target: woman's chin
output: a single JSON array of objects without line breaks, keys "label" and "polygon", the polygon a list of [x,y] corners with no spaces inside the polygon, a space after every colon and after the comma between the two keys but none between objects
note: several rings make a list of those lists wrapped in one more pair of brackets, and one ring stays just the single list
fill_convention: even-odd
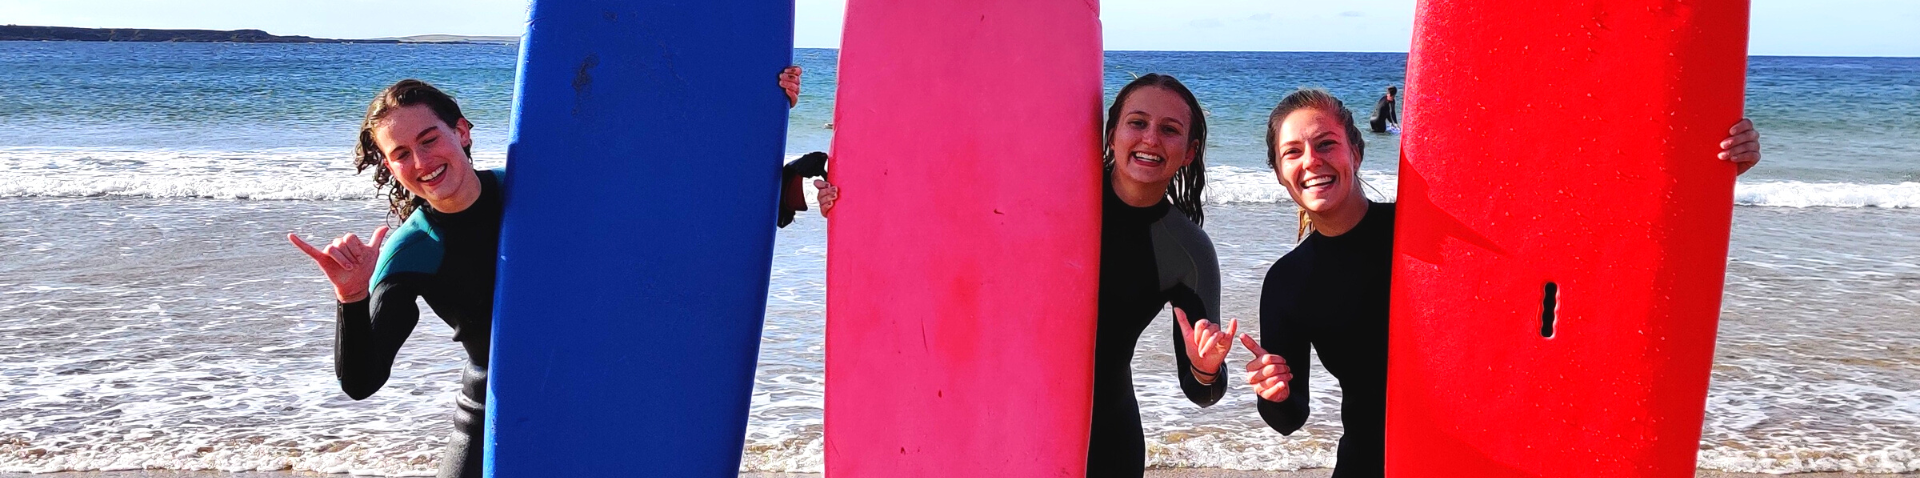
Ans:
[{"label": "woman's chin", "polygon": [[1311,197],[1303,199],[1300,204],[1301,208],[1311,213],[1318,215],[1326,215],[1338,210],[1345,205],[1345,198],[1335,197]]}]

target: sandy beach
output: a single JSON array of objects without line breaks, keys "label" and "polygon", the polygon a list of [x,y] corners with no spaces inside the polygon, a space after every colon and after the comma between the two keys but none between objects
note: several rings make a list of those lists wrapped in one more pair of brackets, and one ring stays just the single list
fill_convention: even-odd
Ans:
[{"label": "sandy beach", "polygon": [[[231,472],[203,471],[165,471],[74,472],[38,474],[0,473],[0,478],[322,478],[358,478],[360,475],[330,474],[306,472]],[[1250,471],[1196,468],[1147,470],[1146,476],[1150,478],[1327,478],[1332,471],[1327,469],[1312,469],[1296,471]],[[1795,478],[1875,478],[1920,477],[1920,474],[1859,474],[1837,473],[1805,473],[1789,475]],[[1780,475],[1749,473],[1735,473],[1701,470],[1696,473],[1696,478],[1756,478],[1786,476]],[[820,474],[793,473],[789,474],[763,473],[742,473],[740,478],[821,478]]]}]

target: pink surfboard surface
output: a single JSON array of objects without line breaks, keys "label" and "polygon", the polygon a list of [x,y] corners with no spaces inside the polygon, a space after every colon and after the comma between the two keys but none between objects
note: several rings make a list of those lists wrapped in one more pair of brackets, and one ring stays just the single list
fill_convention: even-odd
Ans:
[{"label": "pink surfboard surface", "polygon": [[1099,251],[1101,43],[1097,4],[1088,0],[850,0],[839,64],[830,180],[842,189],[828,225],[825,464],[828,477],[996,477],[1083,476],[1089,427]]},{"label": "pink surfboard surface", "polygon": [[1421,0],[1409,64],[1407,126],[1400,171],[1390,338],[1386,471],[1391,477],[1689,477],[1694,476],[1726,264],[1735,166],[1716,158],[1720,142],[1742,115],[1748,16],[1747,0]]}]

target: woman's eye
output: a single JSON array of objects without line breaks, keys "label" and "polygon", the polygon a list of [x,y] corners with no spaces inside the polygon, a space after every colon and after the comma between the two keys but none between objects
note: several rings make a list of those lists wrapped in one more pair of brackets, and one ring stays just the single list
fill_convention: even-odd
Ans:
[{"label": "woman's eye", "polygon": [[423,145],[431,145],[436,143],[438,138],[436,136],[435,138],[431,138],[427,139],[422,142]]},{"label": "woman's eye", "polygon": [[1163,127],[1161,130],[1163,134],[1172,135],[1177,135],[1181,133],[1177,128],[1169,127]]},{"label": "woman's eye", "polygon": [[1146,122],[1141,120],[1131,120],[1127,123],[1131,126],[1137,128],[1143,128],[1146,126]]}]

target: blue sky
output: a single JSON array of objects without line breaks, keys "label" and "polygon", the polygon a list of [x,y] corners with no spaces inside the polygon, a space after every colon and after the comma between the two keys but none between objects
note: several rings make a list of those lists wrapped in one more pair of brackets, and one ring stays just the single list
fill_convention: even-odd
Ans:
[{"label": "blue sky", "polygon": [[[484,35],[519,35],[528,0],[0,0],[0,24],[144,28],[262,29],[276,34],[342,38],[367,38],[433,33]],[[1414,0],[1103,0],[1106,49],[1138,50],[1406,51],[1409,44]],[[1920,56],[1920,0],[1754,0],[1750,53],[1760,55]],[[804,47],[837,47],[845,0],[797,0],[797,45]]]}]

